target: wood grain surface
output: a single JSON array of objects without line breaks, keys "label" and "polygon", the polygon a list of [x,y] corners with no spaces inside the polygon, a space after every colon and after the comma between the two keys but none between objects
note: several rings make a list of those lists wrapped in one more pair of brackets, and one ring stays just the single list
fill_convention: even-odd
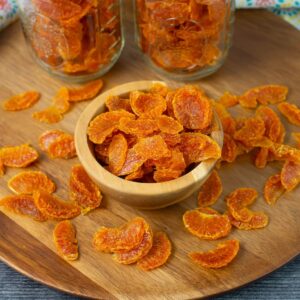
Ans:
[{"label": "wood grain surface", "polygon": [[[145,211],[133,209],[106,197],[102,206],[87,216],[80,216],[73,221],[77,229],[80,248],[80,260],[68,264],[56,255],[52,238],[52,233],[55,223],[50,221],[43,224],[5,212],[0,213],[0,258],[7,263],[21,272],[46,284],[68,292],[93,298],[114,299],[187,299],[211,296],[241,286],[272,271],[296,256],[300,251],[300,216],[299,188],[281,198],[276,206],[272,208],[265,204],[261,196],[253,206],[254,210],[264,210],[270,217],[270,224],[266,229],[248,232],[234,230],[230,237],[241,240],[241,250],[234,262],[228,267],[217,271],[203,269],[193,264],[187,257],[187,252],[208,249],[218,242],[202,241],[186,232],[181,221],[184,210],[196,207],[196,198],[192,197],[186,201],[168,208],[154,211]],[[228,59],[223,68],[216,74],[200,82],[212,97],[217,97],[227,90],[238,94],[252,86],[269,83],[278,83],[287,84],[290,88],[290,102],[299,101],[300,94],[297,76],[300,65],[300,34],[292,27],[270,13],[261,11],[255,12],[244,11],[237,14],[234,43]],[[42,92],[43,96],[39,103],[29,110],[15,113],[0,111],[0,145],[13,145],[29,142],[38,149],[37,137],[47,129],[57,128],[70,132],[74,131],[76,121],[87,103],[76,104],[60,123],[52,125],[41,124],[31,118],[32,112],[46,107],[57,90],[64,83],[51,77],[34,63],[28,52],[18,23],[0,33],[0,100],[24,90],[36,89]],[[110,255],[97,253],[91,248],[91,238],[99,226],[117,226],[137,215],[145,217],[151,224],[154,230],[165,230],[171,238],[173,245],[173,253],[167,265],[150,273],[145,273],[132,266],[122,266],[113,262]],[[133,42],[133,27],[129,13],[127,25],[127,44],[119,61],[110,73],[104,77],[106,89],[128,81],[144,79],[163,79],[147,67]],[[255,187],[261,192],[265,178],[281,169],[278,164],[272,164],[262,171],[257,169],[251,164],[250,157],[242,157],[233,165],[226,165],[220,172],[224,186],[222,197],[216,206],[220,211],[225,209],[224,196],[235,188],[243,186]],[[48,173],[58,185],[58,195],[66,199],[68,195],[68,178],[71,167],[77,160],[51,160],[42,153],[39,162],[31,167]],[[8,168],[6,175],[0,181],[0,197],[9,194],[6,181],[20,170]],[[289,132],[297,129],[284,123]],[[176,86],[176,82],[170,82],[171,86]]]}]

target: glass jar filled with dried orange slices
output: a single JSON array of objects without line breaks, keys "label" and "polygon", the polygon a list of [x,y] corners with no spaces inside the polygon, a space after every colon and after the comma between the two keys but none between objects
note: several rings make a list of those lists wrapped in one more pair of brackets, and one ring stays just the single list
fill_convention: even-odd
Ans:
[{"label": "glass jar filled with dried orange slices", "polygon": [[51,73],[55,74],[70,80],[79,82],[89,80],[100,76],[107,72],[114,64],[117,60],[122,50],[124,43],[122,32],[121,11],[120,0],[114,0],[19,0],[22,23],[27,40],[31,47],[38,62]]},{"label": "glass jar filled with dried orange slices", "polygon": [[231,44],[232,26],[234,18],[234,1],[230,0],[135,0],[136,12],[136,24],[137,42],[147,58],[155,69],[174,79],[183,80],[192,80],[210,75],[223,65]]}]

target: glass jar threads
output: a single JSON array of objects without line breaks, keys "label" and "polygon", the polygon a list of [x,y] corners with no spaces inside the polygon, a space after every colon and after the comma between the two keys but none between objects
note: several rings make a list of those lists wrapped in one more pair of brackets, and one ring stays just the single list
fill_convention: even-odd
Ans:
[{"label": "glass jar threads", "polygon": [[141,49],[154,68],[165,75],[174,79],[183,80],[192,80],[206,76],[214,72],[221,67],[224,62],[231,44],[231,39],[233,27],[234,13],[234,0],[135,0],[137,41]]},{"label": "glass jar threads", "polygon": [[107,72],[114,64],[117,60],[121,52],[124,45],[124,41],[122,32],[121,11],[120,0],[18,0],[21,13],[21,18],[25,35],[39,64],[45,68],[50,72],[72,81],[86,81],[100,76]]}]

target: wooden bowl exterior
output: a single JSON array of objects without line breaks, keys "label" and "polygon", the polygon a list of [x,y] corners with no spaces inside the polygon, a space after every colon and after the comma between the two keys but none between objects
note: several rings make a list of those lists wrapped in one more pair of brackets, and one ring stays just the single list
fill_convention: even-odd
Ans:
[{"label": "wooden bowl exterior", "polygon": [[[209,160],[201,163],[190,172],[174,180],[160,183],[143,183],[128,181],[114,175],[101,166],[95,158],[89,141],[87,135],[87,129],[90,122],[95,116],[105,111],[105,100],[110,95],[123,95],[135,90],[148,90],[155,83],[165,83],[158,81],[137,81],[124,84],[116,87],[102,94],[92,101],[82,113],[77,123],[75,131],[75,141],[78,158],[88,173],[99,185],[104,194],[108,194],[115,199],[123,203],[137,208],[146,209],[155,209],[165,207],[179,202],[187,198],[198,189],[201,187],[215,166],[216,160]],[[212,132],[212,137],[222,148],[223,138],[223,134],[219,120],[215,117],[221,130]]]}]

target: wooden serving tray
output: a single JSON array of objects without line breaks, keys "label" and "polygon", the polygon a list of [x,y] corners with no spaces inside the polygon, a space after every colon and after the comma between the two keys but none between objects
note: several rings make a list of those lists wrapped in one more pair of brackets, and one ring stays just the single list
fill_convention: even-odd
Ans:
[{"label": "wooden serving tray", "polygon": [[[154,211],[141,211],[120,204],[112,199],[106,198],[100,208],[86,216],[80,216],[73,221],[77,229],[80,248],[80,260],[68,264],[56,255],[52,238],[52,231],[56,222],[37,223],[29,219],[11,214],[0,213],[0,259],[22,273],[45,284],[73,294],[95,298],[113,299],[188,299],[211,296],[239,287],[263,276],[281,266],[300,253],[300,206],[298,189],[285,195],[274,207],[268,207],[261,196],[252,208],[265,211],[270,217],[270,224],[266,229],[249,232],[234,230],[229,237],[240,239],[241,249],[235,261],[229,266],[220,270],[206,270],[192,263],[186,254],[191,251],[205,250],[214,246],[217,242],[202,241],[186,232],[182,223],[182,216],[185,210],[196,207],[195,196],[186,201],[168,208]],[[218,97],[226,90],[239,94],[249,87],[269,83],[287,84],[290,88],[290,98],[294,103],[300,99],[299,81],[300,57],[300,32],[270,13],[261,11],[244,11],[238,12],[233,46],[226,64],[217,74],[201,81],[202,85],[212,97]],[[31,118],[32,112],[46,107],[58,88],[65,83],[51,77],[34,63],[27,50],[19,24],[15,24],[0,33],[0,100],[27,89],[37,89],[44,95],[39,103],[29,110],[15,113],[0,111],[0,145],[15,145],[28,142],[38,149],[37,137],[47,129],[57,128],[73,133],[77,119],[87,103],[76,104],[60,123],[52,125],[41,124]],[[151,272],[142,272],[135,267],[116,264],[109,255],[95,252],[91,245],[92,236],[99,226],[116,226],[137,215],[145,217],[151,224],[154,230],[165,230],[171,238],[173,245],[173,253],[167,265]],[[265,170],[258,170],[251,164],[249,156],[239,158],[236,163],[224,166],[220,172],[224,186],[224,193],[215,208],[225,210],[224,195],[239,187],[256,187],[261,194],[265,179],[279,170],[279,164],[270,164]],[[143,79],[162,79],[145,64],[133,41],[133,24],[127,21],[127,44],[119,61],[110,73],[104,77],[106,89],[125,82]],[[48,173],[58,185],[58,195],[64,198],[68,198],[68,179],[71,166],[78,160],[51,160],[41,153],[40,162],[30,167]],[[10,193],[6,185],[7,180],[21,170],[8,168],[6,175],[0,179],[0,197]],[[288,131],[297,131],[295,127],[285,124]]]}]

